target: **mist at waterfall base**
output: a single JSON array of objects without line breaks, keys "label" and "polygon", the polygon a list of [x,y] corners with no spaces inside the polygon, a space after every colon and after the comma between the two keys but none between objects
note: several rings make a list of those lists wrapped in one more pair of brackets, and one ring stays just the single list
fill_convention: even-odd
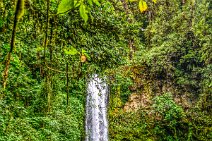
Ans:
[{"label": "mist at waterfall base", "polygon": [[88,83],[87,93],[86,106],[86,121],[85,125],[86,131],[86,137],[85,141],[108,141],[108,124],[107,115],[108,95],[108,86],[104,80],[99,78],[97,74],[94,74],[90,79]]}]

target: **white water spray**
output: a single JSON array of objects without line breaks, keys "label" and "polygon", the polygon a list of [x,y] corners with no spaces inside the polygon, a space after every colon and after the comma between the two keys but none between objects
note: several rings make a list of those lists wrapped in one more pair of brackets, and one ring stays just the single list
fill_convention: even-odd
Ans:
[{"label": "white water spray", "polygon": [[106,83],[95,74],[90,80],[88,84],[86,104],[86,141],[108,141],[108,128],[107,113],[108,93],[108,87]]}]

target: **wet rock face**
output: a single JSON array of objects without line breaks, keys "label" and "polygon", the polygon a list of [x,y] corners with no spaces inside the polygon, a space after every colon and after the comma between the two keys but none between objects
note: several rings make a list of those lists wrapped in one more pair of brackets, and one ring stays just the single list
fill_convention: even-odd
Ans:
[{"label": "wet rock face", "polygon": [[149,69],[147,66],[133,66],[135,67],[124,68],[127,70],[128,68],[132,74],[132,79],[133,83],[132,85],[128,87],[132,94],[129,96],[128,100],[123,107],[124,111],[128,112],[132,111],[136,111],[141,108],[146,109],[147,109],[151,108],[152,104],[152,99],[157,96],[159,96],[165,93],[171,93],[176,104],[182,106],[184,110],[185,110],[189,109],[195,105],[198,100],[198,96],[193,94],[194,89],[193,91],[192,87],[188,86],[179,86],[174,80],[172,75],[171,74],[163,75],[167,73],[164,72],[163,74],[148,75],[150,74]]},{"label": "wet rock face", "polygon": [[187,109],[191,108],[193,104],[194,104],[196,100],[193,98],[189,97],[189,95],[187,95],[186,93],[182,95],[177,95],[174,97],[174,101],[185,109]]},{"label": "wet rock face", "polygon": [[149,96],[147,95],[149,94],[140,94],[134,93],[132,94],[131,94],[128,101],[125,105],[124,107],[124,111],[128,112],[135,111],[136,111],[141,108],[147,108],[151,105],[151,101]]},{"label": "wet rock face", "polygon": [[[152,102],[152,98],[149,94],[145,93],[137,94],[139,93],[132,93],[129,98],[127,102],[125,103],[124,108],[123,108],[125,112],[130,112],[134,111],[134,112],[140,109],[147,109],[151,108]],[[177,104],[181,106],[185,109],[187,109],[191,108],[194,103],[195,103],[195,99],[194,99],[190,97],[185,93],[186,94],[180,95],[173,95],[174,100]]]}]

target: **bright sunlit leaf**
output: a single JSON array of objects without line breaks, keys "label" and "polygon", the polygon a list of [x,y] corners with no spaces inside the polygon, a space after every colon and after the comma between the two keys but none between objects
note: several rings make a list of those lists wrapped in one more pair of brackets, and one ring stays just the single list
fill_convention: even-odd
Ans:
[{"label": "bright sunlit leaf", "polygon": [[93,1],[92,0],[88,0],[88,4],[91,6],[93,6]]},{"label": "bright sunlit leaf", "polygon": [[72,47],[69,49],[64,49],[64,53],[68,55],[76,55],[78,52],[76,48]]},{"label": "bright sunlit leaf", "polygon": [[88,18],[87,9],[86,11],[86,6],[83,4],[81,4],[79,9],[80,13],[80,15],[85,22],[87,22]]},{"label": "bright sunlit leaf", "polygon": [[93,4],[94,3],[98,6],[100,6],[100,4],[98,0],[93,0]]},{"label": "bright sunlit leaf", "polygon": [[64,13],[68,11],[74,7],[74,0],[62,0],[59,5],[58,7],[58,11],[57,14],[59,14]]},{"label": "bright sunlit leaf", "polygon": [[146,11],[148,7],[147,8],[147,3],[145,1],[141,0],[139,2],[139,8],[141,12],[142,13]]}]

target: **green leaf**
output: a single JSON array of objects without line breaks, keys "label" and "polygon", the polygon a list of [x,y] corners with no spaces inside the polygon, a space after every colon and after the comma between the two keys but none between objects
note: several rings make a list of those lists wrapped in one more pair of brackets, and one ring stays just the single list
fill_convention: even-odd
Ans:
[{"label": "green leaf", "polygon": [[64,13],[68,11],[74,7],[74,0],[62,0],[58,7],[58,11],[57,14],[59,14]]},{"label": "green leaf", "polygon": [[88,58],[86,59],[90,60],[90,55],[89,57],[88,53],[84,53],[84,55]]},{"label": "green leaf", "polygon": [[86,23],[88,19],[87,9],[86,11],[86,6],[83,4],[81,4],[79,9],[80,13],[80,15],[83,19]]},{"label": "green leaf", "polygon": [[82,49],[82,54],[88,52],[86,50]]},{"label": "green leaf", "polygon": [[64,49],[65,54],[70,55],[76,55],[78,52],[76,48],[72,47],[69,49]]},{"label": "green leaf", "polygon": [[86,56],[88,60],[90,60],[90,56],[88,54],[86,50],[82,49],[81,51],[81,55],[85,55]]},{"label": "green leaf", "polygon": [[92,0],[88,0],[88,4],[91,6],[93,6],[93,1]]},{"label": "green leaf", "polygon": [[100,6],[100,4],[98,0],[93,0],[93,4],[94,3],[98,6]]},{"label": "green leaf", "polygon": [[74,0],[74,6],[75,8],[80,6],[81,2],[77,0]]},{"label": "green leaf", "polygon": [[3,20],[0,19],[0,28],[3,27]]}]

